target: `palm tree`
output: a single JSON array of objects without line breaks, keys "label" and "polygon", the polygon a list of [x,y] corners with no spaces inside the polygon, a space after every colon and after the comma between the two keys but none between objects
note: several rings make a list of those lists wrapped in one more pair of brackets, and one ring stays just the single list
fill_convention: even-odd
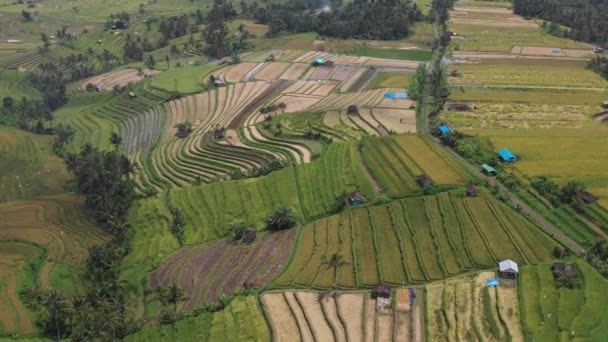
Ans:
[{"label": "palm tree", "polygon": [[122,143],[122,139],[118,133],[114,132],[113,132],[110,137],[109,140],[111,144],[115,146],[116,150],[118,150],[118,145],[119,147]]},{"label": "palm tree", "polygon": [[66,158],[65,160],[66,166],[67,171],[71,173],[75,173],[78,167],[78,157],[76,154],[70,153],[69,153]]},{"label": "palm tree", "polygon": [[174,283],[167,291],[166,296],[167,294],[167,302],[170,303],[174,304],[174,310],[177,314],[177,309],[178,303],[182,301],[186,298],[184,292],[184,290]]},{"label": "palm tree", "polygon": [[327,268],[333,268],[334,274],[334,278],[335,278],[337,271],[338,268],[342,266],[347,264],[347,262],[343,260],[343,256],[339,254],[335,253],[328,259],[325,255],[324,255],[322,259],[322,264]]},{"label": "palm tree", "polygon": [[48,314],[44,323],[44,330],[48,333],[52,332],[56,334],[57,340],[61,340],[62,333],[67,332],[69,319],[71,314],[71,307],[69,302],[59,293],[53,290],[45,295],[43,298],[43,306],[45,307]]}]

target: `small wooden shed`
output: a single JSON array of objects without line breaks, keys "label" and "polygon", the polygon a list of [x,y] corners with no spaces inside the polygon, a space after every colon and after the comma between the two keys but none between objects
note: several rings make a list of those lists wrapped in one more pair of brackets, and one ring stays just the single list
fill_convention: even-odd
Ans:
[{"label": "small wooden shed", "polygon": [[430,177],[428,175],[424,174],[417,177],[417,181],[420,186],[425,187],[432,185],[432,181]]},{"label": "small wooden shed", "polygon": [[604,101],[602,103],[602,107],[608,109],[608,100]]},{"label": "small wooden shed", "polygon": [[384,284],[378,284],[372,291],[372,298],[376,299],[379,298],[391,298],[391,296],[392,292],[390,287]]},{"label": "small wooden shed", "polygon": [[472,109],[470,105],[466,103],[454,102],[453,103],[449,103],[446,105],[446,109],[449,111],[471,111]]},{"label": "small wooden shed", "polygon": [[589,204],[594,203],[598,200],[598,198],[589,192],[585,191],[583,191],[579,193],[578,196],[582,201]]},{"label": "small wooden shed", "polygon": [[517,279],[518,277],[518,272],[519,272],[517,263],[509,259],[505,259],[507,260],[500,261],[499,264],[499,276],[500,278],[511,279]]},{"label": "small wooden shed", "polygon": [[362,204],[366,201],[365,200],[362,195],[358,192],[351,192],[353,193],[349,194],[349,199],[348,197],[349,204],[353,206]]},{"label": "small wooden shed", "polygon": [[467,196],[472,197],[476,197],[477,195],[477,189],[474,184],[469,184],[466,189],[466,192]]}]

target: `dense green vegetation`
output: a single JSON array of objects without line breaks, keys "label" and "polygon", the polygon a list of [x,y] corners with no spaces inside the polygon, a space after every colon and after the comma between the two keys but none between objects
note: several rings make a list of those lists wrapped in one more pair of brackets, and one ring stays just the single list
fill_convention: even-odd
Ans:
[{"label": "dense green vegetation", "polygon": [[568,36],[573,39],[589,42],[595,42],[608,47],[608,32],[604,29],[608,23],[608,2],[605,0],[586,0],[574,1],[546,0],[514,0],[513,5],[514,13],[524,16],[533,17],[538,17],[572,28],[569,32]]}]

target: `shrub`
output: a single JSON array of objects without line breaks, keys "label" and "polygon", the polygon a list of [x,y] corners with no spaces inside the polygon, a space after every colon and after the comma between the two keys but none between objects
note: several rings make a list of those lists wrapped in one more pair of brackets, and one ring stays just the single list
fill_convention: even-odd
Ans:
[{"label": "shrub", "polygon": [[276,209],[266,220],[266,229],[273,231],[277,231],[289,229],[296,225],[296,221],[293,215],[291,208],[284,206]]}]

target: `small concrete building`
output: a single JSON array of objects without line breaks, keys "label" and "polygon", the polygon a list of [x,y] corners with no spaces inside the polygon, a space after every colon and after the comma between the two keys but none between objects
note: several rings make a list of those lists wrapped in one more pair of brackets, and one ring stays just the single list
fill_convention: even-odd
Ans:
[{"label": "small concrete building", "polygon": [[364,203],[365,201],[362,195],[358,192],[352,192],[349,196],[348,200],[350,205],[353,206],[359,205]]},{"label": "small concrete building", "polygon": [[509,259],[505,259],[507,260],[500,261],[499,264],[499,276],[500,278],[511,279],[517,279],[518,277],[518,272],[519,272],[517,263]]},{"label": "small concrete building", "polygon": [[391,296],[392,292],[390,287],[384,284],[378,284],[372,291],[372,298],[376,299],[379,298],[391,298]]}]

